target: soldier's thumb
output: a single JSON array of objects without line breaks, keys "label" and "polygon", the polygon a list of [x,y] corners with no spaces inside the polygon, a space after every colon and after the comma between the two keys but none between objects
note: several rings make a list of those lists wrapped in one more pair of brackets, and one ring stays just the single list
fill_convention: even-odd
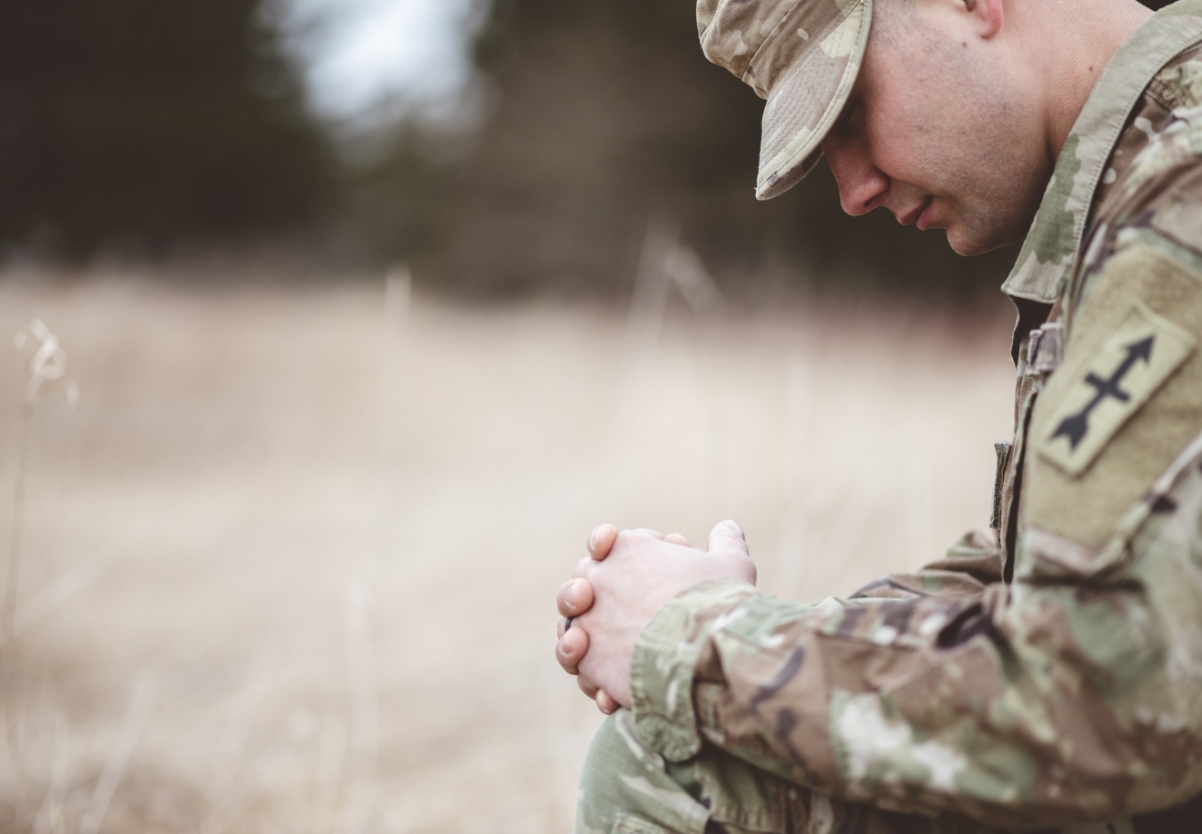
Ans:
[{"label": "soldier's thumb", "polygon": [[742,529],[735,522],[728,520],[720,523],[713,528],[709,536],[708,547],[709,552],[740,556],[744,558],[749,558],[749,552]]}]

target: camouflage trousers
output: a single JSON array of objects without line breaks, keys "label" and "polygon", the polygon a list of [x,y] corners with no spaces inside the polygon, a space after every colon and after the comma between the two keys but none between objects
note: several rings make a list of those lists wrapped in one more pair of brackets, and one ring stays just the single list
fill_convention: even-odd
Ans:
[{"label": "camouflage trousers", "polygon": [[[832,798],[785,781],[707,744],[690,760],[674,764],[640,743],[633,732],[632,713],[622,709],[603,724],[589,751],[578,796],[575,834],[998,834],[1003,831],[960,817],[929,818],[889,812]],[[1131,822],[1125,821],[1044,830],[1065,834],[1136,834]]]}]

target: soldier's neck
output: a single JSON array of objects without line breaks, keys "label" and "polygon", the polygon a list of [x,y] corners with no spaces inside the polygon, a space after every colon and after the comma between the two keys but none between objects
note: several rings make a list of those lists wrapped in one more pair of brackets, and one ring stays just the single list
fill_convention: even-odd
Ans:
[{"label": "soldier's neck", "polygon": [[1090,5],[1088,14],[1082,14],[1080,0],[1029,0],[1014,6],[1030,8],[1032,2],[1041,8],[1036,21],[1033,14],[1026,22],[1037,26],[1046,35],[1042,64],[1045,93],[1045,111],[1048,115],[1047,145],[1051,160],[1057,159],[1075,123],[1100,76],[1117,51],[1153,13],[1135,0],[1098,0]]}]

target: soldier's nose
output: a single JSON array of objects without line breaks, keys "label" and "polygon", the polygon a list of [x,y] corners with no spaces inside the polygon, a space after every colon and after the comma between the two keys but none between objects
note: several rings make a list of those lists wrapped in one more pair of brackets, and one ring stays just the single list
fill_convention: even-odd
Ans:
[{"label": "soldier's nose", "polygon": [[823,148],[829,164],[838,184],[841,204],[844,212],[852,216],[862,216],[877,207],[880,199],[888,190],[890,181],[880,170],[873,166],[867,156],[850,143],[832,141],[824,143]]}]

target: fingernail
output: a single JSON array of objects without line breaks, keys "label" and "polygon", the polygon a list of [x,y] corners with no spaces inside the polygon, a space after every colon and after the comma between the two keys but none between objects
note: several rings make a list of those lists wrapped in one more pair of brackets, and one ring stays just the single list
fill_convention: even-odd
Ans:
[{"label": "fingernail", "polygon": [[723,523],[729,530],[740,538],[744,538],[744,534],[740,526],[732,520],[725,520]]},{"label": "fingernail", "polygon": [[578,593],[581,586],[582,580],[577,579],[572,581],[565,598],[565,603],[574,613],[579,609],[579,603],[575,598]]}]

